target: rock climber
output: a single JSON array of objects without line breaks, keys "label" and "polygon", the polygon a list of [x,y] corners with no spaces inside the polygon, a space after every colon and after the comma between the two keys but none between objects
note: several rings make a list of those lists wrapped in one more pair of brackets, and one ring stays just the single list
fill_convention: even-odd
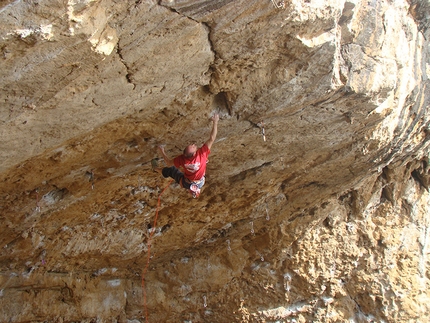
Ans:
[{"label": "rock climber", "polygon": [[218,114],[214,114],[211,119],[213,122],[212,128],[209,139],[199,148],[197,148],[196,144],[191,144],[186,147],[181,155],[180,155],[171,160],[165,153],[164,146],[159,146],[158,149],[162,155],[165,163],[168,167],[159,167],[158,164],[157,159],[153,159],[151,163],[153,170],[161,174],[166,178],[171,177],[184,188],[189,190],[195,199],[200,195],[200,191],[205,182],[205,178],[206,166],[212,145],[216,139],[219,116]]}]

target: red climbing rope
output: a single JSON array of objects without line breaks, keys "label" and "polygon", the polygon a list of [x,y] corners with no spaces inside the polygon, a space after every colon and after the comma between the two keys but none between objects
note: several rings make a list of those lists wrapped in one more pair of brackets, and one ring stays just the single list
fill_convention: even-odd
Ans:
[{"label": "red climbing rope", "polygon": [[162,195],[170,185],[171,184],[173,180],[171,180],[168,184],[161,192],[158,197],[158,199],[156,211],[153,226],[151,231],[149,237],[147,245],[148,252],[147,253],[147,262],[142,274],[142,283],[144,310],[145,308],[145,317],[146,323],[148,323],[148,316],[147,301],[147,297],[145,287],[145,276],[147,272],[148,269],[151,256],[151,248],[152,238],[155,231],[158,217],[159,210],[161,202],[161,197]]}]

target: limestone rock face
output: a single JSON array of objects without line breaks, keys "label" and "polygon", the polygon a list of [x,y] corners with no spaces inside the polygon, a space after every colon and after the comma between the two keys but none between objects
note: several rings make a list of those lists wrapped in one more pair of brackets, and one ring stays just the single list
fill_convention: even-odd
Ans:
[{"label": "limestone rock face", "polygon": [[[430,45],[429,0],[364,1],[356,0],[271,0],[163,0],[157,1],[79,0],[0,1],[1,90],[0,195],[0,322],[426,322],[430,321],[429,265],[430,217],[429,172]],[[179,155],[188,143],[203,144],[209,137],[212,114],[220,113],[217,139],[210,154],[205,185],[199,199],[151,170],[151,159],[157,156],[157,146],[164,143],[169,157]]]}]

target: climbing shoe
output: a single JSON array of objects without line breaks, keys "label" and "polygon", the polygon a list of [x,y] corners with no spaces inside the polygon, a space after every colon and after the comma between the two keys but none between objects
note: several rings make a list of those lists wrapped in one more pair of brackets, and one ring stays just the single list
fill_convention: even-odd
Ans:
[{"label": "climbing shoe", "polygon": [[200,194],[200,189],[196,184],[192,184],[190,187],[190,193],[192,194],[193,198],[198,198]]}]

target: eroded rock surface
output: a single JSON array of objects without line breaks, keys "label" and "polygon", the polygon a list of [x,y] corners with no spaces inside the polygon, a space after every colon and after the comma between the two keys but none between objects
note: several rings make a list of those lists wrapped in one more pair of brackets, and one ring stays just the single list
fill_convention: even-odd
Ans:
[{"label": "eroded rock surface", "polygon": [[[428,0],[368,1],[351,0],[237,1],[182,1],[51,0],[29,1],[0,1],[1,37],[1,149],[0,320],[7,322],[113,322],[425,322],[429,321],[429,129],[430,75]],[[156,146],[162,143],[173,158],[190,142],[201,144],[209,137],[211,114],[220,113],[219,132],[210,156],[206,184],[199,200],[151,171],[150,162],[157,154]],[[152,233],[151,256],[147,271],[148,243]],[[154,227],[158,198],[162,192],[158,217]]]}]

